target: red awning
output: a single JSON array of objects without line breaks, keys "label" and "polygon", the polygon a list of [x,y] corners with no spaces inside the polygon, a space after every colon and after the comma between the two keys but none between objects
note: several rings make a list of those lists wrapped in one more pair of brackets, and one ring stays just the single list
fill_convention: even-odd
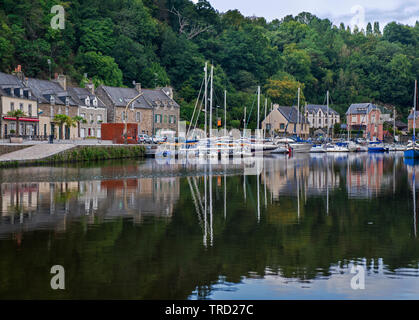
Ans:
[{"label": "red awning", "polygon": [[[39,119],[33,118],[19,118],[19,121],[28,122],[39,122]],[[9,120],[16,121],[16,118],[14,117],[3,117],[4,120]]]}]

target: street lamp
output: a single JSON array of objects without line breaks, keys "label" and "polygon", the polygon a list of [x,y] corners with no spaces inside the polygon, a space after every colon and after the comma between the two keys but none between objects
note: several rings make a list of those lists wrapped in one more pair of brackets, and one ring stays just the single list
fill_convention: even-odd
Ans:
[{"label": "street lamp", "polygon": [[47,59],[47,62],[49,66],[49,78],[51,81],[51,60],[49,59]]}]

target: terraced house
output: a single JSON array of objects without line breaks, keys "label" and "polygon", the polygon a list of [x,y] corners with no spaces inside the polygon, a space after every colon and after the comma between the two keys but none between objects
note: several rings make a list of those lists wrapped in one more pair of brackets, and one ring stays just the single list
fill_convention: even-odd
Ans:
[{"label": "terraced house", "polygon": [[78,115],[82,117],[85,121],[81,121],[78,125],[78,138],[96,138],[101,139],[101,124],[107,122],[107,110],[105,104],[95,95],[94,90],[94,86],[91,82],[86,88],[72,87],[68,88],[70,94],[74,100],[78,102],[79,106],[78,111]]},{"label": "terraced house", "polygon": [[[173,92],[171,88],[146,89],[142,89],[141,84],[136,83],[134,88],[125,88],[105,86],[99,86],[95,92],[99,99],[106,105],[107,111],[107,117],[108,123],[138,123],[138,132],[150,135],[156,134],[161,130],[169,130],[177,132],[178,128],[177,124],[179,119],[180,111],[180,107],[173,99]],[[127,107],[131,101],[131,104]]]},{"label": "terraced house", "polygon": [[310,128],[318,129],[319,128],[333,128],[335,124],[340,123],[340,117],[339,113],[334,110],[326,105],[316,105],[308,104],[305,108],[305,116],[309,123]]},{"label": "terraced house", "polygon": [[[0,137],[4,139],[9,137],[11,135],[16,135],[18,131],[20,136],[33,138],[38,135],[39,126],[38,109],[37,101],[24,79],[16,75],[5,74],[0,72],[0,112],[1,116],[0,121]],[[24,114],[24,117],[19,118],[19,130],[17,130],[17,119],[9,115],[9,111],[21,110]]]},{"label": "terraced house", "polygon": [[53,121],[56,114],[64,114],[72,118],[78,114],[78,102],[72,97],[67,89],[67,81],[65,75],[58,75],[54,81],[36,79],[32,78],[27,79],[27,85],[32,91],[38,102],[39,114],[39,134],[45,137],[47,137],[52,134],[57,139],[61,137],[64,139],[75,139],[78,133],[76,128],[72,126],[60,126]]}]

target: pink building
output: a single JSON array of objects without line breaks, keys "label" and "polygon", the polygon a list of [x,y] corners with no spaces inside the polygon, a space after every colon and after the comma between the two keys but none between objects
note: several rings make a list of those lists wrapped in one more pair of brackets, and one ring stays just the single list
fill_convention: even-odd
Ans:
[{"label": "pink building", "polygon": [[362,130],[364,134],[363,135],[365,139],[374,140],[383,140],[383,124],[381,120],[380,121],[381,111],[377,106],[370,103],[365,103],[361,104],[352,104],[348,109],[346,113],[348,128],[350,130]]}]

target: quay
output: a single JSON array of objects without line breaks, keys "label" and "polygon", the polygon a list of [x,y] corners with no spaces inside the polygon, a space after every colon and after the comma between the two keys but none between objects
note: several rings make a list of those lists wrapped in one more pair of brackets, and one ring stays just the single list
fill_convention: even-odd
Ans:
[{"label": "quay", "polygon": [[4,167],[26,165],[45,164],[69,162],[97,160],[132,158],[142,158],[146,155],[145,147],[141,145],[124,145],[108,143],[103,141],[97,142],[74,141],[68,142],[58,142],[53,144],[27,141],[21,144],[0,143],[0,167]]}]

